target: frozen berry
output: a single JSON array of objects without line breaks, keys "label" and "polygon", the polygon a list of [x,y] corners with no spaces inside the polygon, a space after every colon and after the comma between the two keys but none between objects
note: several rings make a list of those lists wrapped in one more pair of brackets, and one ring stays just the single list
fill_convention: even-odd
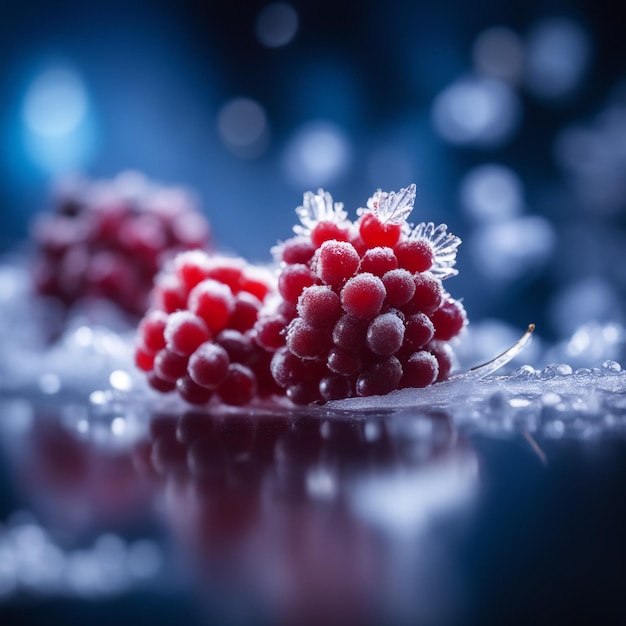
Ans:
[{"label": "frozen berry", "polygon": [[178,379],[176,386],[177,391],[184,400],[192,404],[202,405],[207,403],[213,395],[213,391],[197,384],[190,376],[186,375]]},{"label": "frozen berry", "polygon": [[139,369],[148,372],[152,370],[153,368],[155,356],[153,352],[148,352],[140,346],[137,346],[135,350],[135,363]]},{"label": "frozen berry", "polygon": [[453,351],[451,347],[448,343],[441,341],[433,341],[425,347],[426,349],[433,354],[437,361],[439,370],[437,378],[437,381],[446,380],[449,376],[454,367],[455,359]]},{"label": "frozen berry", "polygon": [[257,392],[257,386],[256,379],[252,371],[247,367],[239,363],[233,363],[229,366],[227,375],[225,379],[219,387],[217,393],[221,400],[227,404],[235,406],[242,406],[249,403],[253,399]]},{"label": "frozen berry", "polygon": [[366,250],[360,261],[359,271],[371,273],[377,276],[381,277],[388,272],[398,268],[398,262],[392,249],[387,247],[377,247]]},{"label": "frozen berry", "polygon": [[153,354],[165,347],[165,340],[164,333],[168,317],[165,312],[158,310],[152,310],[142,320],[139,326],[139,335],[142,346],[147,352]]},{"label": "frozen berry", "polygon": [[306,288],[302,293],[298,301],[297,311],[301,318],[309,325],[322,328],[326,327],[333,326],[341,314],[341,301],[339,297],[330,287],[320,285]]},{"label": "frozen berry", "polygon": [[355,276],[346,283],[341,293],[342,304],[346,312],[355,317],[372,318],[380,311],[386,295],[384,284],[380,278],[368,273],[363,273]]},{"label": "frozen berry", "polygon": [[257,344],[262,348],[268,351],[274,351],[285,344],[285,337],[287,322],[285,318],[281,315],[275,314],[260,317],[255,324],[254,329],[254,338]]},{"label": "frozen berry", "polygon": [[206,279],[211,265],[210,258],[206,253],[196,250],[180,253],[175,259],[174,263],[175,273],[187,292],[191,291],[196,285]]},{"label": "frozen berry", "polygon": [[214,388],[221,384],[226,377],[230,363],[229,355],[223,347],[217,344],[210,342],[203,344],[191,355],[188,365],[188,369],[189,375],[194,382],[203,387],[210,388]]},{"label": "frozen berry", "polygon": [[413,352],[421,348],[427,344],[432,340],[434,333],[434,328],[433,323],[429,317],[423,313],[419,313],[408,316],[406,322],[403,347]]},{"label": "frozen berry", "polygon": [[412,240],[402,241],[395,246],[394,250],[398,263],[399,267],[403,268],[412,273],[423,272],[431,269],[434,257],[433,250],[427,241],[422,239]]},{"label": "frozen berry", "polygon": [[394,307],[399,307],[408,303],[414,296],[416,287],[415,282],[411,273],[404,269],[393,269],[386,273],[382,278],[383,283],[386,291],[386,296],[385,303]]},{"label": "frozen berry", "polygon": [[333,287],[339,287],[349,278],[354,275],[357,270],[360,261],[358,253],[350,243],[343,241],[333,241],[325,241],[319,251],[316,263],[316,270],[317,274],[324,283]]},{"label": "frozen berry", "polygon": [[186,304],[186,293],[179,279],[172,275],[157,276],[155,286],[151,295],[152,303],[154,307],[169,313],[185,308]]},{"label": "frozen berry", "polygon": [[367,345],[370,350],[376,354],[381,355],[391,355],[398,351],[402,345],[405,330],[404,325],[398,316],[393,313],[384,313],[373,319],[368,328],[367,335]]},{"label": "frozen berry", "polygon": [[327,366],[331,371],[344,376],[349,376],[357,373],[360,371],[362,364],[361,358],[359,352],[354,350],[348,350],[334,346],[329,352],[327,359]]},{"label": "frozen berry", "polygon": [[319,386],[319,390],[320,394],[325,401],[337,400],[351,397],[352,393],[352,387],[349,377],[338,375],[330,375],[321,379]]},{"label": "frozen berry", "polygon": [[294,237],[283,244],[281,255],[283,261],[288,264],[307,264],[311,260],[316,249],[316,247],[308,237]]},{"label": "frozen berry", "polygon": [[345,313],[337,322],[333,329],[332,338],[335,345],[348,350],[354,350],[363,347],[365,344],[367,331],[369,323],[367,319],[355,317]]},{"label": "frozen berry", "polygon": [[294,404],[303,405],[310,404],[320,399],[319,383],[314,380],[306,380],[290,386],[287,388],[286,395]]},{"label": "frozen berry", "polygon": [[383,223],[372,213],[366,213],[361,219],[359,229],[361,237],[369,248],[380,246],[393,248],[400,238],[402,229],[401,224]]},{"label": "frozen berry", "polygon": [[262,306],[261,302],[257,297],[246,291],[242,291],[235,297],[234,308],[228,320],[228,327],[237,330],[241,332],[245,332],[251,329],[257,321],[259,312]]},{"label": "frozen berry", "polygon": [[315,274],[304,264],[295,264],[286,267],[281,273],[279,277],[278,286],[280,293],[284,299],[293,304],[297,303],[298,299],[305,288],[316,284],[318,280]]},{"label": "frozen berry", "polygon": [[158,353],[154,359],[154,366],[153,370],[155,375],[159,378],[173,383],[187,372],[187,368],[188,358],[165,348]]},{"label": "frozen berry", "polygon": [[325,242],[330,240],[343,241],[347,241],[348,237],[348,231],[333,222],[327,221],[320,221],[313,229],[311,233],[311,240],[314,246],[318,249]]},{"label": "frozen berry", "polygon": [[229,286],[213,279],[206,279],[195,286],[189,294],[188,303],[189,310],[204,320],[208,327],[213,333],[217,333],[226,328],[231,315],[235,308],[235,299]]},{"label": "frozen berry", "polygon": [[230,361],[234,363],[238,363],[247,364],[253,356],[255,348],[251,336],[248,334],[237,331],[233,329],[225,329],[215,338],[215,342],[227,351]]},{"label": "frozen berry", "polygon": [[431,319],[435,328],[434,339],[447,341],[458,335],[466,323],[466,313],[461,303],[452,299],[448,299],[431,315]]},{"label": "frozen berry", "polygon": [[402,363],[403,373],[402,379],[400,385],[403,388],[411,387],[412,388],[422,388],[432,384],[437,380],[439,372],[439,365],[437,360],[434,355],[427,351],[423,350],[412,354]]},{"label": "frozen berry", "polygon": [[296,318],[290,324],[287,329],[286,340],[286,345],[293,354],[302,358],[315,358],[324,354],[328,349],[330,341],[329,333],[325,330],[308,325],[305,321],[300,318]]},{"label": "frozen berry", "polygon": [[420,274],[416,274],[414,278],[415,286],[415,293],[412,299],[405,307],[405,311],[409,313],[414,313],[423,312],[428,315],[434,312],[441,304],[443,300],[443,288],[440,280],[435,277],[429,272],[425,272]]},{"label": "frozen berry", "polygon": [[271,368],[272,376],[279,386],[286,388],[296,383],[303,378],[306,371],[306,367],[301,359],[288,350],[285,346],[277,350],[272,357]]},{"label": "frozen berry", "polygon": [[356,383],[356,391],[357,395],[361,396],[384,395],[398,388],[402,375],[402,367],[400,362],[394,355],[384,360],[377,362],[371,365],[364,371],[359,376]]},{"label": "frozen berry", "polygon": [[154,372],[150,372],[147,379],[150,386],[157,391],[163,393],[167,393],[173,391],[176,387],[176,382],[168,380],[161,378]]},{"label": "frozen berry", "polygon": [[194,352],[200,345],[210,339],[210,332],[205,323],[200,317],[188,311],[178,311],[173,313],[169,316],[166,324],[164,333],[166,344],[168,349],[182,356],[188,356]]}]

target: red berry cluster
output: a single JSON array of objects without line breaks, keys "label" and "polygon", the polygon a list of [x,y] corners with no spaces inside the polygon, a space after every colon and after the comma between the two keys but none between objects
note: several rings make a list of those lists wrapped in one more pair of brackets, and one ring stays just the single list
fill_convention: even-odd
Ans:
[{"label": "red berry cluster", "polygon": [[152,308],[141,321],[135,352],[136,366],[148,373],[149,384],[158,391],[165,392],[176,390],[187,401],[193,404],[205,404],[215,397],[225,404],[242,405],[249,403],[253,398],[279,392],[270,375],[271,354],[260,348],[253,339],[255,324],[264,301],[273,288],[272,277],[238,259],[215,256],[197,250],[179,254],[156,279],[152,295]]},{"label": "red berry cluster", "polygon": [[140,323],[135,363],[147,373],[151,386],[162,392],[175,390],[190,403],[203,404],[215,397],[225,404],[243,405],[258,397],[286,394],[294,403],[301,404],[351,397],[385,394],[399,388],[424,387],[449,376],[454,358],[449,343],[467,323],[464,307],[444,290],[441,280],[456,273],[453,267],[459,239],[447,233],[445,225],[421,224],[412,229],[406,222],[415,198],[415,185],[396,193],[376,193],[355,223],[349,222],[341,204],[333,202],[329,193],[305,194],[305,204],[296,210],[303,225],[294,227],[297,235],[275,249],[281,264],[277,285],[241,260],[212,256],[200,251],[181,253],[156,279],[151,310]]},{"label": "red berry cluster", "polygon": [[258,340],[268,349],[276,350],[271,365],[273,378],[296,404],[350,397],[384,394],[400,388],[426,386],[448,377],[454,357],[448,341],[460,333],[467,320],[461,302],[453,300],[443,288],[441,278],[457,273],[451,269],[459,239],[445,233],[445,228],[425,223],[412,230],[405,221],[413,205],[414,189],[413,185],[396,194],[377,193],[354,225],[347,221],[341,205],[333,204],[329,194],[309,195],[299,213],[304,226],[295,229],[299,235],[286,242],[279,250],[282,267],[277,286],[284,302],[273,314],[262,314],[256,326]]},{"label": "red berry cluster", "polygon": [[140,174],[127,172],[110,181],[79,182],[59,193],[54,213],[40,215],[33,225],[33,235],[39,249],[34,268],[34,283],[39,293],[56,297],[68,306],[82,298],[97,297],[108,299],[134,315],[143,315],[146,310],[154,277],[166,258],[180,251],[206,247],[210,237],[209,223],[195,208],[192,198],[183,189],[162,187],[149,182]]}]

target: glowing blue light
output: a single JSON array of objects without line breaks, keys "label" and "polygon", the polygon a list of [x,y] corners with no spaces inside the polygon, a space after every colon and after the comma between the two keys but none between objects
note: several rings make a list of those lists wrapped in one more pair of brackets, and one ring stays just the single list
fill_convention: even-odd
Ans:
[{"label": "glowing blue light", "polygon": [[85,85],[77,72],[67,66],[54,66],[43,71],[31,83],[24,97],[21,113],[23,128],[23,142],[29,156],[36,165],[47,173],[56,174],[83,166],[93,148],[94,130],[89,114],[89,102]]},{"label": "glowing blue light", "polygon": [[521,182],[515,172],[503,166],[495,164],[486,164],[470,170],[462,181],[460,193],[462,207],[474,220],[487,221],[501,220],[513,217],[521,211],[523,203]]},{"label": "glowing blue light", "polygon": [[87,96],[82,81],[74,72],[63,68],[56,68],[46,71],[38,76],[31,85],[26,95],[23,108],[23,116],[27,125],[33,132],[47,136],[65,135],[73,131],[83,120],[87,111]]},{"label": "glowing blue light", "polygon": [[515,92],[505,82],[483,77],[468,77],[460,80],[445,89],[436,99],[433,106],[433,121],[436,129],[443,139],[453,144],[471,144],[483,146],[492,146],[499,145],[508,140],[520,121],[520,104]]},{"label": "glowing blue light", "polygon": [[588,63],[590,52],[590,46],[587,34],[578,24],[564,19],[551,19],[539,23],[530,34],[527,50],[527,86],[538,96],[548,99],[562,98],[567,96],[578,87]]},{"label": "glowing blue light", "polygon": [[348,138],[340,128],[331,122],[323,121],[316,121],[305,124],[298,129],[286,147],[284,155],[284,168],[289,179],[299,188],[303,186],[310,188],[326,185],[342,176],[347,169],[351,158],[351,148]]}]

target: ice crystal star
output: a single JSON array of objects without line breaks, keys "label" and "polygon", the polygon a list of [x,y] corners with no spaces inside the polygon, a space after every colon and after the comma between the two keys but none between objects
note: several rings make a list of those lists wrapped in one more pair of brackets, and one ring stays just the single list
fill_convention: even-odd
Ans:
[{"label": "ice crystal star", "polygon": [[320,188],[316,193],[309,191],[304,193],[303,200],[303,205],[296,208],[296,213],[300,220],[301,224],[293,227],[294,232],[298,235],[310,235],[311,232],[319,222],[331,222],[343,227],[348,225],[347,218],[347,213],[342,202],[334,202],[330,193]]},{"label": "ice crystal star", "polygon": [[[413,209],[416,196],[416,185],[412,183],[409,187],[400,189],[398,192],[384,192],[379,188],[367,202],[367,209],[376,216],[381,223],[386,224],[394,224],[401,225],[405,223],[409,215]],[[357,212],[361,215],[367,211],[366,209],[361,209]]]},{"label": "ice crystal star", "polygon": [[434,255],[432,267],[430,271],[434,275],[442,280],[459,273],[455,268],[457,249],[461,242],[460,238],[447,232],[447,225],[441,224],[437,226],[432,222],[422,222],[413,228],[408,235],[408,240],[425,240],[430,246]]}]

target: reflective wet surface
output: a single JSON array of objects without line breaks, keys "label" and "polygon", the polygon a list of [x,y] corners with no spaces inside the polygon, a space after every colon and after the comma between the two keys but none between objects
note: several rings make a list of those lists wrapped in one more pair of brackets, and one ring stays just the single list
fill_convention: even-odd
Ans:
[{"label": "reflective wet surface", "polygon": [[258,410],[254,412],[169,410],[136,416],[94,411],[71,401],[12,397],[1,402],[2,482],[0,486],[0,615],[5,623],[101,623],[145,618],[158,625],[180,620],[194,624],[422,624],[507,623],[518,620],[563,623],[577,615],[603,615],[604,623],[619,623],[626,615],[618,592],[626,558],[625,524],[626,446],[622,439],[528,441],[522,436],[497,437],[458,432],[446,411],[403,410],[350,414]]}]

